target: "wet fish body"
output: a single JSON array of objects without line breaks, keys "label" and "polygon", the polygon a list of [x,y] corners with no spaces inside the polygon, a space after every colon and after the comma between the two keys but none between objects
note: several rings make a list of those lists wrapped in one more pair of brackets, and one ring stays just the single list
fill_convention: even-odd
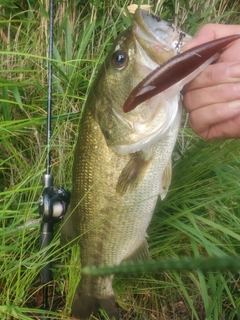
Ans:
[{"label": "wet fish body", "polygon": [[[156,96],[140,105],[131,112],[124,113],[122,107],[132,89],[155,68],[178,53],[179,49],[187,37],[183,38],[184,34],[173,26],[141,10],[137,10],[134,16],[133,25],[118,37],[104,63],[100,69],[88,97],[79,128],[79,136],[75,149],[73,171],[73,186],[70,207],[65,218],[61,239],[63,244],[72,241],[78,241],[80,246],[81,262],[82,266],[116,265],[125,260],[147,259],[148,255],[147,236],[146,231],[151,219],[159,194],[163,200],[168,189],[171,178],[171,155],[178,133],[181,116],[181,105],[179,95],[175,93],[172,97],[164,100]],[[104,309],[110,317],[118,317],[112,285],[113,276],[99,277],[93,277],[83,275],[79,283],[72,304],[72,314],[81,319],[87,319],[92,313],[97,314],[99,308]]]}]

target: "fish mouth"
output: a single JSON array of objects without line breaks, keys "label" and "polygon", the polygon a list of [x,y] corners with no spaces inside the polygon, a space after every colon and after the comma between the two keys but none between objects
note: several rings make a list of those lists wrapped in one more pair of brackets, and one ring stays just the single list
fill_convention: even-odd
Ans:
[{"label": "fish mouth", "polygon": [[160,18],[141,9],[137,9],[134,16],[133,29],[133,34],[138,42],[141,46],[144,51],[147,52],[149,57],[154,61],[156,65],[160,65],[173,56],[180,52],[181,47],[192,38],[172,24],[165,21]]}]

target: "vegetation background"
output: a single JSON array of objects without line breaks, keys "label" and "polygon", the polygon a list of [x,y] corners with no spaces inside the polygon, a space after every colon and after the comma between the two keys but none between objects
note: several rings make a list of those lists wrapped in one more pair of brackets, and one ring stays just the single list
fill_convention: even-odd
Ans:
[{"label": "vegetation background", "polygon": [[[0,7],[0,176],[0,319],[40,319],[43,313],[39,308],[42,301],[42,291],[39,274],[40,269],[45,265],[44,250],[40,250],[38,200],[42,191],[41,178],[45,172],[46,156],[46,117],[48,84],[47,80],[48,32],[48,20],[49,0],[0,0]],[[55,16],[54,21],[53,102],[52,171],[56,184],[71,190],[71,173],[74,145],[76,141],[80,115],[90,86],[98,69],[117,34],[131,24],[131,15],[124,15],[122,10],[133,3],[140,5],[151,5],[152,12],[179,25],[183,30],[192,35],[206,22],[239,23],[240,5],[238,0],[178,0],[133,1],[113,0],[103,1],[57,0],[54,6]],[[240,155],[239,140],[218,141],[207,143],[196,137],[184,123],[173,157],[174,161],[173,181],[167,198],[157,206],[153,221],[149,229],[149,242],[152,259],[165,258],[212,256],[223,257],[227,254],[237,256],[240,252]],[[149,273],[125,278],[119,275],[115,281],[115,289],[118,302],[126,312],[124,319],[240,319],[239,273],[179,272],[170,271]],[[50,319],[70,319],[70,308],[77,277],[81,274],[78,248],[59,248],[60,223],[56,227],[50,260],[54,261],[54,273],[49,300],[51,305]]]}]

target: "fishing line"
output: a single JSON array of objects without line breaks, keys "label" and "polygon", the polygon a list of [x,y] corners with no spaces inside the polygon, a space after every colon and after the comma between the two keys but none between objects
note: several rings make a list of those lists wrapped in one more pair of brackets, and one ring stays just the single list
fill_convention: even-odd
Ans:
[{"label": "fishing line", "polygon": [[53,49],[53,0],[50,0],[49,17],[49,45],[48,76],[48,88],[47,109],[47,153],[46,174],[50,176],[51,160],[51,128],[52,108],[52,69]]}]

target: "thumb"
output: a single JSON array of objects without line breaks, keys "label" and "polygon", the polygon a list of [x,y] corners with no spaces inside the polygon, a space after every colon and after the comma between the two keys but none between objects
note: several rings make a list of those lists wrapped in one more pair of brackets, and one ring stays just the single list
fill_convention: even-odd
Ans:
[{"label": "thumb", "polygon": [[192,40],[188,42],[182,47],[182,51],[185,51],[202,44],[213,40],[216,39],[216,35],[213,28],[213,25],[208,24],[206,25],[205,25],[200,29]]},{"label": "thumb", "polygon": [[200,28],[195,37],[193,39],[183,46],[183,51],[185,51],[203,43],[207,42],[223,37],[235,34],[240,34],[240,25],[233,25],[213,24],[207,24]]}]

